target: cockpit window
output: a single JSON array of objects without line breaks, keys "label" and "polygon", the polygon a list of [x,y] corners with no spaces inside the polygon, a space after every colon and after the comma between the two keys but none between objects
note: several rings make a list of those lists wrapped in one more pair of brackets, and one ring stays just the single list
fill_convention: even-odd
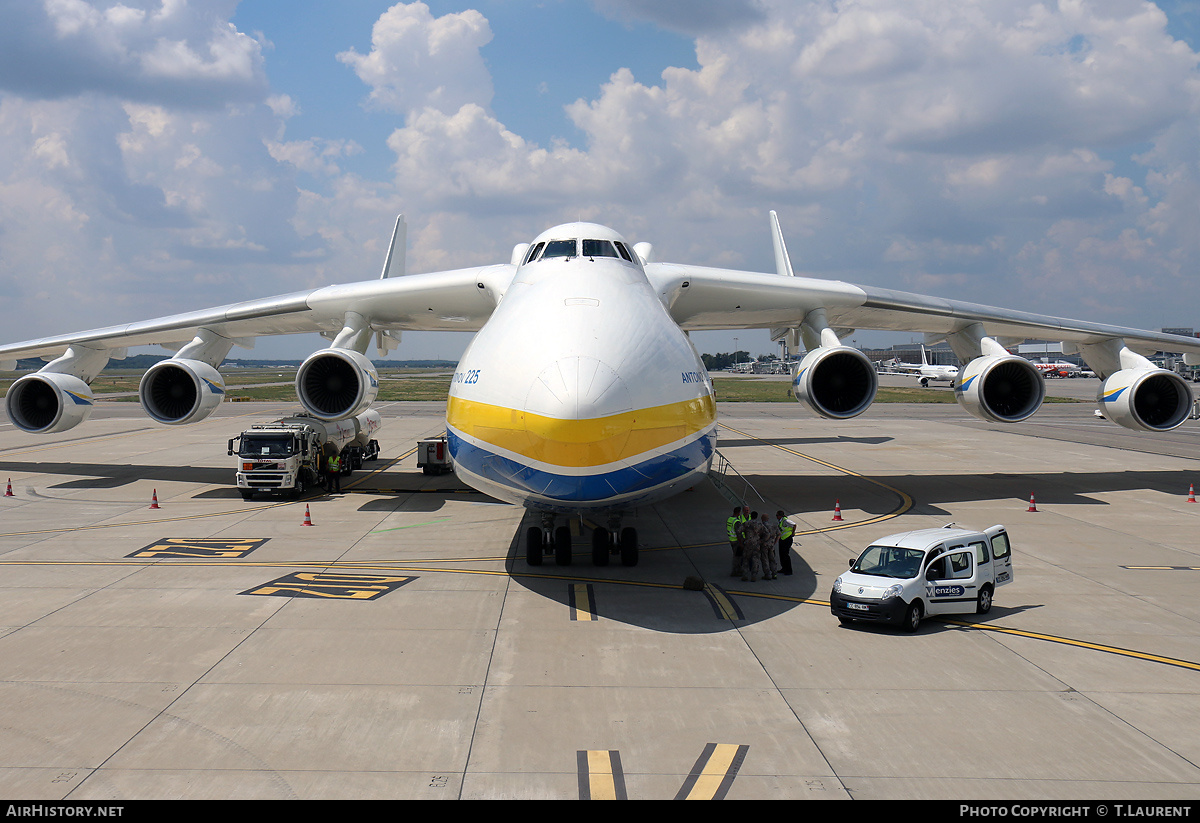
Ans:
[{"label": "cockpit window", "polygon": [[582,242],[582,255],[585,257],[618,257],[617,253],[610,242],[606,240],[584,239]]},{"label": "cockpit window", "polygon": [[530,249],[523,263],[527,264],[537,258],[538,254],[545,244],[543,242],[539,242]]},{"label": "cockpit window", "polygon": [[615,241],[615,245],[622,258],[629,262],[634,263],[633,259],[630,253],[626,247],[622,242]]},{"label": "cockpit window", "polygon": [[559,240],[549,241],[546,245],[545,250],[540,259],[545,259],[559,257],[571,258],[576,256],[576,243],[574,239],[569,240]]}]

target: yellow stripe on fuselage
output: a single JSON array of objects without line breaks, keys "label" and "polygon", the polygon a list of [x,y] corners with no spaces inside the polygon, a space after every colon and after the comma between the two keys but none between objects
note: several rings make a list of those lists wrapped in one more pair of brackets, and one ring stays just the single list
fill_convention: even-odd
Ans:
[{"label": "yellow stripe on fuselage", "polygon": [[450,396],[447,408],[447,424],[462,434],[512,453],[547,464],[577,468],[600,466],[631,459],[672,444],[711,427],[716,421],[715,402],[710,394],[699,398],[592,419],[560,419]]}]

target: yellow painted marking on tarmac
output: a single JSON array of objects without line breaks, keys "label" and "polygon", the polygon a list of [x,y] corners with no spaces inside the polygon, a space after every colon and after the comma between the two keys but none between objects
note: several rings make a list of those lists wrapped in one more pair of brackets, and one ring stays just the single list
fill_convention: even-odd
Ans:
[{"label": "yellow painted marking on tarmac", "polygon": [[940,621],[960,627],[992,632],[1049,642],[1136,659],[1178,667],[1200,672],[1200,663],[1118,647],[1035,632],[988,624],[963,622],[941,617]]},{"label": "yellow painted marking on tarmac", "polygon": [[716,605],[720,611],[723,618],[731,621],[740,619],[736,608],[723,591],[710,583],[705,583],[704,590]]},{"label": "yellow painted marking on tarmac", "polygon": [[572,584],[572,594],[573,606],[571,619],[575,621],[596,621],[588,584],[584,583]]},{"label": "yellow painted marking on tarmac", "polygon": [[744,437],[760,441],[764,444],[847,475],[858,478],[866,482],[884,489],[900,497],[900,505],[890,512],[860,521],[849,522],[802,531],[798,529],[795,535],[808,535],[870,525],[892,519],[908,512],[915,504],[913,498],[905,492],[886,483],[846,468],[830,463],[768,440],[721,423],[720,426]]},{"label": "yellow painted marking on tarmac", "polygon": [[582,750],[577,752],[577,765],[579,789],[580,800],[628,800],[619,752],[615,750]]},{"label": "yellow painted marking on tarmac", "polygon": [[695,800],[709,800],[724,796],[730,782],[740,767],[741,760],[745,757],[748,747],[743,745],[727,744],[709,744],[689,776],[676,799]]},{"label": "yellow painted marking on tarmac", "polygon": [[185,515],[165,518],[117,523],[96,524],[83,526],[65,527],[9,533],[0,533],[0,537],[30,536],[43,534],[64,533],[145,525],[173,523],[182,521],[202,519],[262,511],[289,505],[297,505],[297,501],[281,501],[281,502],[260,506],[200,514]]},{"label": "yellow painted marking on tarmac", "polygon": [[345,484],[345,489],[353,489],[369,478],[384,471],[394,466],[402,460],[417,452],[417,447],[413,447],[408,451],[390,460],[383,465],[372,469],[371,471]]},{"label": "yellow painted marking on tarmac", "polygon": [[[150,566],[165,565],[190,567],[317,568],[332,570],[376,571],[387,573],[431,574],[444,573],[584,582],[673,590],[685,590],[683,585],[607,578],[582,578],[577,576],[522,573],[499,570],[448,568],[428,564],[439,563],[480,562],[476,561],[430,559],[412,561],[406,564],[389,564],[337,561],[194,561],[178,559],[166,560],[146,560],[128,559],[104,561],[14,560],[0,560],[0,567],[89,566]],[[931,618],[964,629],[994,632],[1047,642],[1057,643],[1200,672],[1200,662],[1192,661],[1064,637],[988,624],[959,621],[944,617]],[[729,591],[733,595],[829,608],[829,601],[756,591]]]},{"label": "yellow painted marking on tarmac", "polygon": [[1196,571],[1200,570],[1200,566],[1169,566],[1165,565],[1161,566],[1127,566],[1120,567],[1129,570],[1147,570],[1170,571]]},{"label": "yellow painted marking on tarmac", "polygon": [[616,784],[613,774],[610,752],[606,751],[588,750],[587,755],[588,776],[590,791],[590,799],[597,800],[617,800]]},{"label": "yellow painted marking on tarmac", "polygon": [[[0,537],[12,537],[106,529],[155,524],[161,524],[231,515],[247,514],[300,503],[309,498],[302,498],[298,500],[284,500],[260,506],[246,507],[202,514],[183,515],[156,519],[66,527],[6,533],[0,533]],[[385,470],[406,457],[416,452],[414,448],[352,483],[347,483],[347,488],[361,482],[374,474]],[[110,501],[117,504],[122,501]],[[69,445],[79,445],[77,442]],[[69,501],[68,498],[60,498]]]}]

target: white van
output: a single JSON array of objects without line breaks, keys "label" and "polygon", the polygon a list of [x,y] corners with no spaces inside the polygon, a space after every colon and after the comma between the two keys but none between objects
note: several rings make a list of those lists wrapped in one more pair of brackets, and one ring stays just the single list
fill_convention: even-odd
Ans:
[{"label": "white van", "polygon": [[888,536],[873,543],[834,582],[830,602],[832,613],[844,623],[858,620],[901,624],[908,632],[916,631],[923,617],[930,615],[969,613],[985,614],[990,610],[995,589],[1012,581],[1011,547],[1005,527],[997,525],[980,532],[949,527],[906,532]]}]

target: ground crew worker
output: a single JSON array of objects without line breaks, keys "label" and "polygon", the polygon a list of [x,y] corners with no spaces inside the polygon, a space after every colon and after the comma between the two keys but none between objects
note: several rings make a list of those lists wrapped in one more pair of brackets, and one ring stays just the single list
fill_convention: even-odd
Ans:
[{"label": "ground crew worker", "polygon": [[779,561],[782,573],[789,576],[793,574],[790,553],[795,531],[795,524],[786,517],[784,511],[778,511],[776,515],[778,521],[779,535]]},{"label": "ground crew worker", "polygon": [[727,535],[732,554],[732,565],[731,576],[741,576],[741,560],[740,527],[742,522],[742,506],[735,506],[731,517],[727,518]]},{"label": "ground crew worker", "polygon": [[341,462],[339,454],[332,451],[327,459],[328,491],[331,493],[341,493],[340,481],[341,471]]}]

